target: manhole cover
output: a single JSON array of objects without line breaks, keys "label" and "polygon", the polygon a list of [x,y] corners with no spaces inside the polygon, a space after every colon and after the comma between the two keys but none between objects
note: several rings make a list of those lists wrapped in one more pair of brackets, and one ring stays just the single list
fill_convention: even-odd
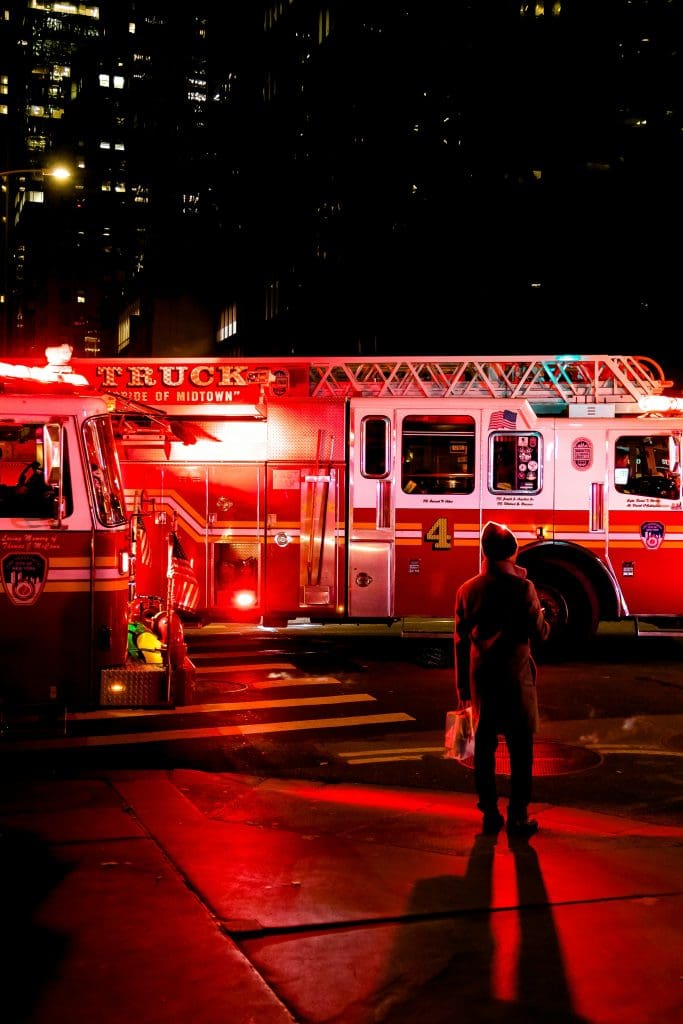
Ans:
[{"label": "manhole cover", "polygon": [[[533,777],[551,776],[581,771],[597,766],[602,760],[600,753],[584,748],[544,741],[536,741],[534,745]],[[509,754],[505,742],[501,738],[496,754],[496,774],[510,776]],[[474,768],[473,757],[462,761],[464,767]]]}]

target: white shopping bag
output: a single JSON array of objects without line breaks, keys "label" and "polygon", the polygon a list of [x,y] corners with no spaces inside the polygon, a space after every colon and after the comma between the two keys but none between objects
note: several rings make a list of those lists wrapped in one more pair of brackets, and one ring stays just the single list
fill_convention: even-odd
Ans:
[{"label": "white shopping bag", "polygon": [[473,756],[474,750],[474,734],[471,704],[465,707],[454,711],[447,712],[446,719],[445,742],[445,759],[465,760]]}]

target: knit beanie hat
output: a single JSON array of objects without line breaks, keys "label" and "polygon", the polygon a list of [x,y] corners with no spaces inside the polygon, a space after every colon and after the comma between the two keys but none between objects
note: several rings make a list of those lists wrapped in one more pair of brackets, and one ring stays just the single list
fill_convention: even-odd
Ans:
[{"label": "knit beanie hat", "polygon": [[481,541],[482,549],[485,557],[492,561],[502,561],[510,558],[517,552],[518,544],[513,533],[503,524],[489,521],[482,530]]}]

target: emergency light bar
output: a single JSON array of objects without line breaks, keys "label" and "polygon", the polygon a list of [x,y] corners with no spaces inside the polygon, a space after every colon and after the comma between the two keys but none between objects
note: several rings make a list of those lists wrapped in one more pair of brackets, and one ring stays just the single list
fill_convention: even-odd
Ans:
[{"label": "emergency light bar", "polygon": [[76,386],[91,387],[90,383],[86,377],[74,372],[70,364],[73,348],[69,345],[63,345],[46,348],[45,353],[48,365],[42,367],[0,362],[0,376],[16,381],[27,381],[41,383],[64,383]]},{"label": "emergency light bar", "polygon": [[640,398],[638,404],[642,412],[649,413],[662,413],[666,412],[679,413],[683,411],[683,398],[679,397],[669,397],[661,395],[655,395]]}]

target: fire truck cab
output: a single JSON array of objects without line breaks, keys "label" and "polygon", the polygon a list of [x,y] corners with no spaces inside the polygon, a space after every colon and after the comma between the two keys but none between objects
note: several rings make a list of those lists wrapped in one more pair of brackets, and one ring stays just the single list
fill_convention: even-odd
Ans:
[{"label": "fire truck cab", "polygon": [[73,371],[63,350],[52,350],[54,363],[42,368],[0,363],[0,698],[3,707],[52,705],[61,708],[87,708],[110,703],[160,703],[168,694],[166,669],[132,662],[129,657],[128,616],[131,593],[131,525],[113,428],[111,402],[91,389],[86,378]]}]

